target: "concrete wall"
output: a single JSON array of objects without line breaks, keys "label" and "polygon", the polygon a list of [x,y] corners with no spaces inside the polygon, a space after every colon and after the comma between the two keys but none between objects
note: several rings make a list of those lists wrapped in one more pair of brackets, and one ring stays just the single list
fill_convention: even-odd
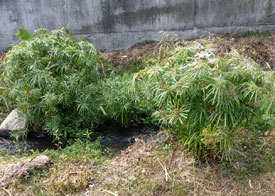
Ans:
[{"label": "concrete wall", "polygon": [[94,43],[98,49],[120,49],[129,47],[133,44],[147,40],[157,40],[160,36],[159,31],[162,30],[172,34],[179,34],[179,38],[190,39],[211,33],[241,33],[250,30],[260,29],[269,31],[275,34],[275,0],[0,0],[0,51],[15,43],[19,40],[13,35],[22,27],[32,32],[38,28],[42,28],[55,29],[65,27],[73,31],[77,37],[86,39]]}]

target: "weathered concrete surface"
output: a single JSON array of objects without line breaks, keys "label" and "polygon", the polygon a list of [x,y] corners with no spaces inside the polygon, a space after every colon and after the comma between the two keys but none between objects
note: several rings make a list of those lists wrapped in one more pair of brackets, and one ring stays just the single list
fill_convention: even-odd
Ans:
[{"label": "weathered concrete surface", "polygon": [[83,38],[93,42],[98,49],[120,49],[129,47],[134,44],[146,40],[157,40],[160,36],[159,31],[162,30],[171,34],[178,34],[180,38],[190,39],[211,33],[241,33],[250,30],[268,30],[272,33],[275,33],[275,0],[76,0],[0,0],[0,51],[17,42],[17,38],[13,35],[22,27],[30,31],[40,28],[47,28],[51,30],[63,27],[69,28],[75,33],[76,37]]}]

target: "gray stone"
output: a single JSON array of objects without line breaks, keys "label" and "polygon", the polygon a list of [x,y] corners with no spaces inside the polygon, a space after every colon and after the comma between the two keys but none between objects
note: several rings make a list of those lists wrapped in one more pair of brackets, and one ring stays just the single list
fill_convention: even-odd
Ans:
[{"label": "gray stone", "polygon": [[4,167],[0,170],[0,187],[5,187],[9,185],[13,180],[17,179],[21,179],[27,175],[29,171],[33,169],[37,170],[41,170],[49,168],[53,163],[51,159],[47,156],[43,155],[41,155],[35,158],[20,163],[12,164],[8,165]]},{"label": "gray stone", "polygon": [[0,126],[0,133],[2,132],[6,132],[20,130],[25,128],[26,124],[26,119],[23,115],[19,113],[18,109],[14,109],[7,117],[2,123]]},{"label": "gray stone", "polygon": [[275,33],[275,0],[160,0],[70,0],[18,0],[14,1],[8,0],[0,0],[0,50],[4,50],[9,46],[17,43],[20,40],[14,36],[20,28],[24,28],[31,32],[38,28],[56,29],[64,27],[72,30],[76,37],[86,39],[94,43],[98,49],[125,49],[137,43],[147,40],[158,40],[161,36],[158,31],[163,31],[170,34],[178,34],[181,39],[191,39],[211,33],[242,33],[247,31],[260,30],[268,30],[272,33]]},{"label": "gray stone", "polygon": [[238,168],[246,168],[246,164],[242,162],[236,162],[237,169]]}]

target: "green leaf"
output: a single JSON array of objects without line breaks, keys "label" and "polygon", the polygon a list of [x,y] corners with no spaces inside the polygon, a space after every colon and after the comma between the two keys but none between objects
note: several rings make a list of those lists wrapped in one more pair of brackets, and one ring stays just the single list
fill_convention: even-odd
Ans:
[{"label": "green leaf", "polygon": [[24,28],[20,28],[18,33],[15,35],[18,37],[23,41],[26,41],[30,39],[31,37],[30,33],[25,29]]}]

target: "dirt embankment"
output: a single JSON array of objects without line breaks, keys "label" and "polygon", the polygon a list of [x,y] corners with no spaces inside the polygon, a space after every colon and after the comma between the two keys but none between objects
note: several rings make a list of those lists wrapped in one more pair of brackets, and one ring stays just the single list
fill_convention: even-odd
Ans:
[{"label": "dirt embankment", "polygon": [[247,57],[251,58],[260,65],[264,67],[266,67],[267,63],[271,65],[273,60],[274,62],[275,58],[275,35],[266,37],[261,37],[253,36],[245,37],[237,35],[225,36],[226,35],[222,36],[213,35],[215,36],[203,37],[197,41],[203,42],[202,43],[206,41],[213,44],[214,48],[216,48],[218,55],[223,57],[226,54],[234,50],[236,50],[241,54]]},{"label": "dirt embankment", "polygon": [[136,61],[143,60],[144,60],[150,57],[155,57],[157,56],[157,52],[159,48],[156,42],[145,42],[135,45],[130,48],[125,50],[113,51],[108,51],[102,52],[103,56],[109,61],[111,62],[114,67],[118,67],[124,69],[131,69],[130,65]]},{"label": "dirt embankment", "polygon": [[[199,39],[195,40],[203,44],[209,43],[213,45],[217,52],[219,56],[223,57],[228,53],[234,50],[236,50],[241,54],[247,57],[251,58],[264,68],[268,62],[272,67],[272,60],[274,64],[275,58],[275,35],[271,36],[264,37],[256,36],[250,36],[246,37],[238,35],[212,35],[210,36],[205,36]],[[120,66],[123,68],[129,69],[131,64],[138,60],[143,60],[149,57],[158,57],[160,50],[162,46],[160,43],[144,42],[131,47],[130,49],[117,51],[107,51],[103,52],[103,56],[109,60],[115,67]],[[187,45],[192,41],[186,41],[179,44]]]}]

